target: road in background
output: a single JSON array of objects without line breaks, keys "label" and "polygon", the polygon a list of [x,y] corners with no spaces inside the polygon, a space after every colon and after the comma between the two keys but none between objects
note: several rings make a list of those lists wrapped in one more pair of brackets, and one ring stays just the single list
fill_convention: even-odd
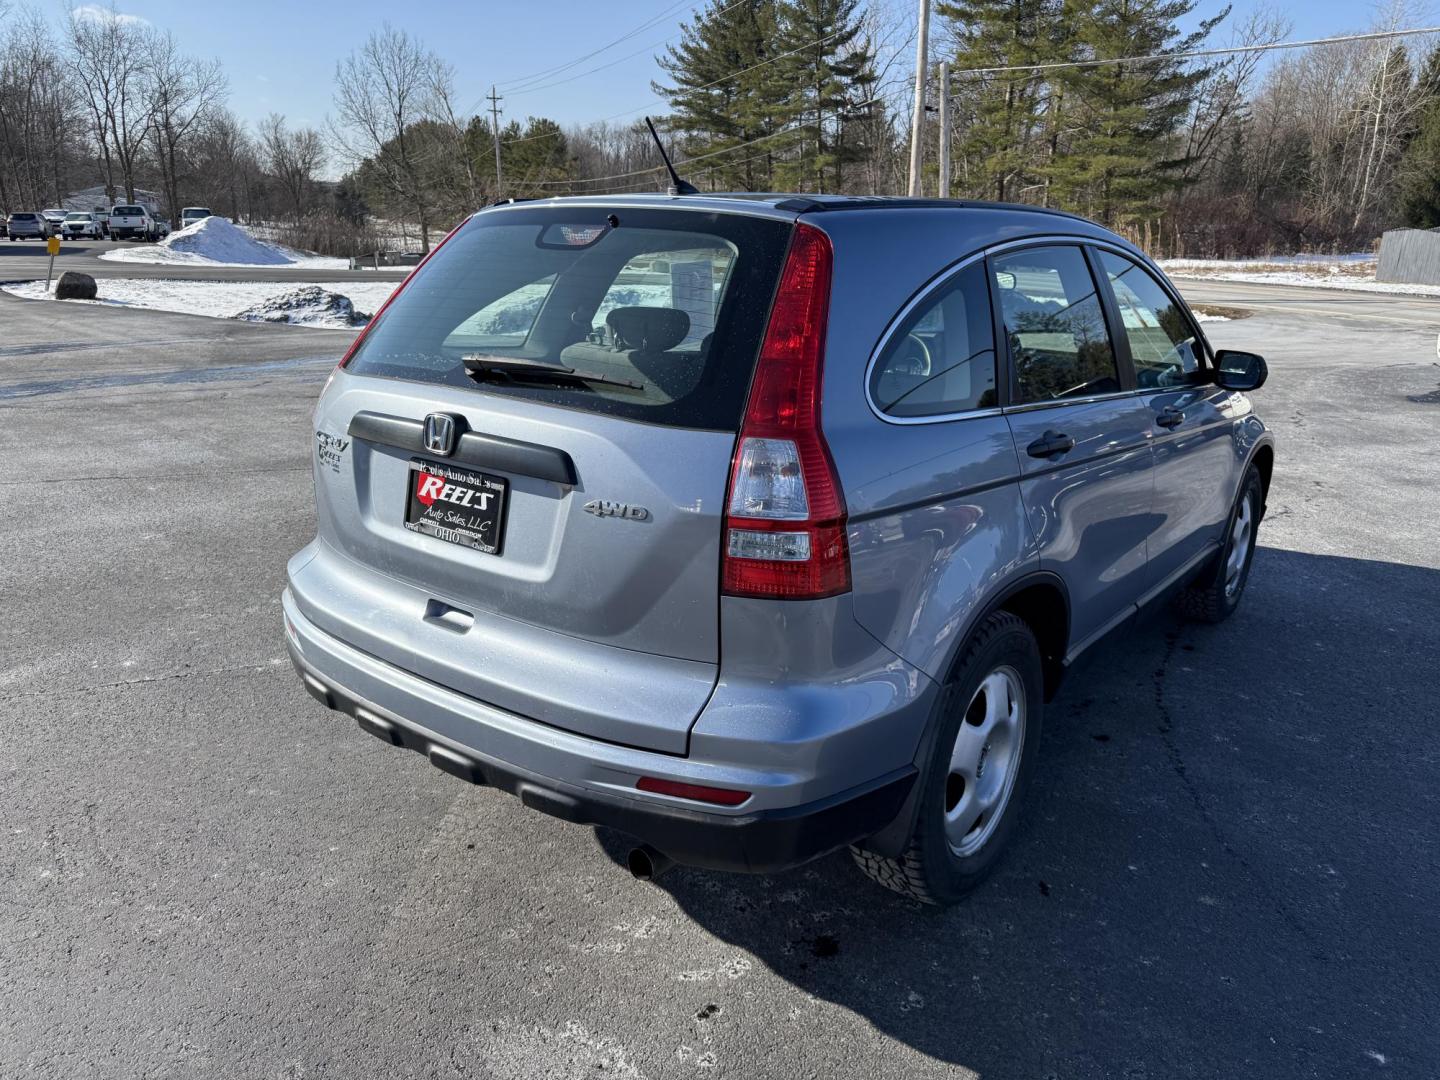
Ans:
[{"label": "road in background", "polygon": [[[66,270],[76,270],[98,278],[167,279],[171,280],[316,282],[404,280],[411,267],[394,267],[377,270],[317,269],[309,267],[279,266],[244,267],[217,265],[156,264],[105,260],[98,257],[104,252],[117,249],[142,249],[153,245],[124,241],[79,241],[65,240],[55,261],[55,276]],[[49,259],[44,243],[0,240],[0,282],[45,279]]]},{"label": "road in background", "polygon": [[1440,1074],[1437,789],[1440,537],[1440,375],[1432,330],[1283,309],[1206,327],[1215,342],[1267,354],[1272,380],[1254,399],[1279,440],[1275,478],[1248,594],[1236,618],[1217,628],[1180,624],[1163,612],[1101,646],[1048,710],[1033,798],[1015,846],[992,880],[954,911],[921,908],[869,884],[842,852],[785,875],[755,878],[677,869],[653,887],[627,877],[620,839],[559,822],[433,770],[421,757],[388,747],[306,696],[285,659],[278,597],[287,557],[313,536],[310,411],[321,381],[351,335],[112,308],[0,298],[0,828],[0,1076],[25,1078],[526,1077],[942,1078],[1431,1077]]},{"label": "road in background", "polygon": [[[1440,330],[1440,298],[1360,291],[1233,282],[1176,276],[1175,280],[1189,301],[1259,311],[1385,322],[1395,326],[1424,325]],[[71,268],[97,277],[210,281],[329,283],[352,281],[402,281],[410,269],[402,267],[374,270],[321,270],[303,267],[249,267],[160,265],[101,260],[99,254],[117,248],[137,248],[143,245],[120,241],[65,241],[55,264],[55,274]],[[0,282],[44,279],[48,260],[43,243],[0,241]]]},{"label": "road in background", "polygon": [[1238,308],[1250,311],[1334,320],[1349,320],[1380,324],[1377,329],[1388,327],[1426,327],[1440,333],[1440,297],[1433,297],[1354,290],[1244,282],[1175,276],[1173,280],[1188,302]]}]

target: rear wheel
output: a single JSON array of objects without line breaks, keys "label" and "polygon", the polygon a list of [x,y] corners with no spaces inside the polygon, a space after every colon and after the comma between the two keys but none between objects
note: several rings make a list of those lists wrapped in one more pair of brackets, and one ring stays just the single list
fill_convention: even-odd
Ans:
[{"label": "rear wheel", "polygon": [[875,881],[916,900],[939,905],[953,904],[976,887],[996,865],[1015,828],[1039,741],[1043,694],[1040,652],[1033,633],[1024,621],[1007,611],[989,616],[974,634],[941,703],[940,728],[930,762],[922,776],[917,819],[905,853],[895,860],[856,847],[851,850],[859,867]]},{"label": "rear wheel", "polygon": [[1218,623],[1229,617],[1238,606],[1248,580],[1263,503],[1263,489],[1258,470],[1252,465],[1246,473],[1240,492],[1227,523],[1224,543],[1213,563],[1192,583],[1177,595],[1176,606],[1181,615],[1196,622]]}]

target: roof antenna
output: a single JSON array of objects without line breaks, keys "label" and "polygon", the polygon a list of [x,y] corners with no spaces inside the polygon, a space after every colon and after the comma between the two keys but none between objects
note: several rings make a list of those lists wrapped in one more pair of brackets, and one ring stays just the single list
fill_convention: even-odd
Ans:
[{"label": "roof antenna", "polygon": [[695,195],[699,193],[697,188],[680,178],[667,155],[656,129],[650,118],[646,116],[644,118],[672,181],[668,193],[673,196],[682,195]]}]

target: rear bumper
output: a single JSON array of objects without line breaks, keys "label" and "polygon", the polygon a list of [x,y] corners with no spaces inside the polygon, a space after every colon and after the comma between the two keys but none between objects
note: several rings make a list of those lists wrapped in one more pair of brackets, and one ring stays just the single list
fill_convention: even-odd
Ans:
[{"label": "rear bumper", "polygon": [[[569,733],[494,709],[355,650],[307,621],[287,591],[283,599],[288,653],[308,692],[330,708],[355,718],[362,729],[390,744],[420,752],[444,772],[518,796],[525,805],[570,822],[610,827],[652,846],[678,863],[721,870],[768,873],[795,866],[878,832],[900,813],[917,775],[913,763],[821,799],[783,805],[795,778],[783,772],[750,770],[615,745]],[[635,781],[642,775],[755,791],[755,797],[733,810],[706,811],[687,801],[635,791]]]}]

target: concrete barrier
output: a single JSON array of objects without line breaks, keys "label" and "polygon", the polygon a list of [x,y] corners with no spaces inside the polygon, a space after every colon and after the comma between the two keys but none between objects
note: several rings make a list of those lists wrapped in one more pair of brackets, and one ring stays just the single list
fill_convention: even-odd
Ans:
[{"label": "concrete barrier", "polygon": [[355,269],[391,267],[396,266],[416,266],[424,256],[417,252],[375,252],[366,255],[351,257],[350,262],[350,268]]}]

